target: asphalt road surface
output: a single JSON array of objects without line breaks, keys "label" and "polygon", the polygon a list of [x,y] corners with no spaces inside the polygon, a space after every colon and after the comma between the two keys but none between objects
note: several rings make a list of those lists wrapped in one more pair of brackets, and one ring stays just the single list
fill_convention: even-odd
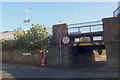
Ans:
[{"label": "asphalt road surface", "polygon": [[69,70],[57,69],[53,69],[41,67],[31,66],[27,65],[11,64],[3,64],[1,65],[0,66],[0,72],[2,72],[2,78],[118,78],[118,73],[116,72],[81,72],[78,70],[79,71],[73,70]]}]

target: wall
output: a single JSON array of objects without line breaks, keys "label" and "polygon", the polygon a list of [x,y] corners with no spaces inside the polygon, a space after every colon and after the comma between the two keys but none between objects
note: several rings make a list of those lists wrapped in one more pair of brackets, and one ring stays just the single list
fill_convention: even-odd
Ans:
[{"label": "wall", "polygon": [[107,58],[107,63],[108,67],[114,68],[117,69],[118,67],[118,58],[119,54],[118,56],[119,52],[118,49],[120,45],[119,36],[119,29],[120,31],[119,26],[117,23],[117,19],[114,17],[110,18],[107,18],[103,19],[103,32],[104,36],[103,34],[105,45],[105,46],[107,53],[106,52]]},{"label": "wall", "polygon": [[56,67],[60,66],[60,55],[59,46],[53,46],[48,49],[48,53],[46,54],[47,58],[47,66],[51,66],[49,67],[53,66],[57,66]]},{"label": "wall", "polygon": [[[5,62],[8,63],[14,63],[27,64],[39,65],[40,63],[41,55],[43,55],[39,53],[39,50],[26,51],[20,50],[16,50],[12,52],[10,51],[2,51],[2,62],[5,63]],[[31,53],[31,55],[23,55],[23,53]]]},{"label": "wall", "polygon": [[16,32],[3,32],[5,33],[0,33],[0,40],[4,39],[5,40],[13,40],[14,38],[14,33]]},{"label": "wall", "polygon": [[120,73],[120,48],[119,50],[120,44],[120,34],[119,36],[120,32],[120,23],[118,26],[118,36],[117,34],[118,38],[118,70]]},{"label": "wall", "polygon": [[[53,51],[50,50],[49,56],[48,57],[49,61],[48,62],[51,66],[64,67],[70,67],[70,66],[72,63],[72,55],[71,55],[69,46],[66,46],[62,44],[62,41],[61,44],[61,50],[60,49],[60,42],[63,37],[64,36],[68,35],[68,25],[66,24],[59,24],[57,25],[53,25],[53,37],[54,47],[52,47],[53,49],[52,48]],[[60,54],[60,50],[61,52]]]}]

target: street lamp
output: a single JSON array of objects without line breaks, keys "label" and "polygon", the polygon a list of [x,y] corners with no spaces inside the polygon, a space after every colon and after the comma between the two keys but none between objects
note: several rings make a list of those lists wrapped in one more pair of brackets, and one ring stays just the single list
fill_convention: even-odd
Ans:
[{"label": "street lamp", "polygon": [[33,8],[31,6],[27,6],[26,9],[26,20],[25,18],[24,23],[26,23],[26,31],[27,29],[27,23],[31,22],[30,21],[30,19],[28,19],[28,9],[29,9]]}]

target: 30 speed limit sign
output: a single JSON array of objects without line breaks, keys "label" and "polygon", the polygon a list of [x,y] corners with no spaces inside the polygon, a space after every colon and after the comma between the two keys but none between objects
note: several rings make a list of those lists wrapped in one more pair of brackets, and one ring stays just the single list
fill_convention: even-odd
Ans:
[{"label": "30 speed limit sign", "polygon": [[70,40],[71,39],[67,36],[64,36],[62,39],[63,44],[67,45],[68,43],[69,45]]}]

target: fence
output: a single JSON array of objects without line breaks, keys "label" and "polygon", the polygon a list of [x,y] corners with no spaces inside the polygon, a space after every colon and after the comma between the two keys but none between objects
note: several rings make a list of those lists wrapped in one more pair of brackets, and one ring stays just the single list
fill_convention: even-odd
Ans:
[{"label": "fence", "polygon": [[114,17],[116,17],[116,24],[120,24],[120,5],[116,10],[115,9],[113,13]]},{"label": "fence", "polygon": [[69,34],[74,34],[87,33],[96,32],[103,31],[102,21],[93,21],[91,22],[87,22],[81,23],[71,24],[67,25],[69,26],[68,31]]}]

